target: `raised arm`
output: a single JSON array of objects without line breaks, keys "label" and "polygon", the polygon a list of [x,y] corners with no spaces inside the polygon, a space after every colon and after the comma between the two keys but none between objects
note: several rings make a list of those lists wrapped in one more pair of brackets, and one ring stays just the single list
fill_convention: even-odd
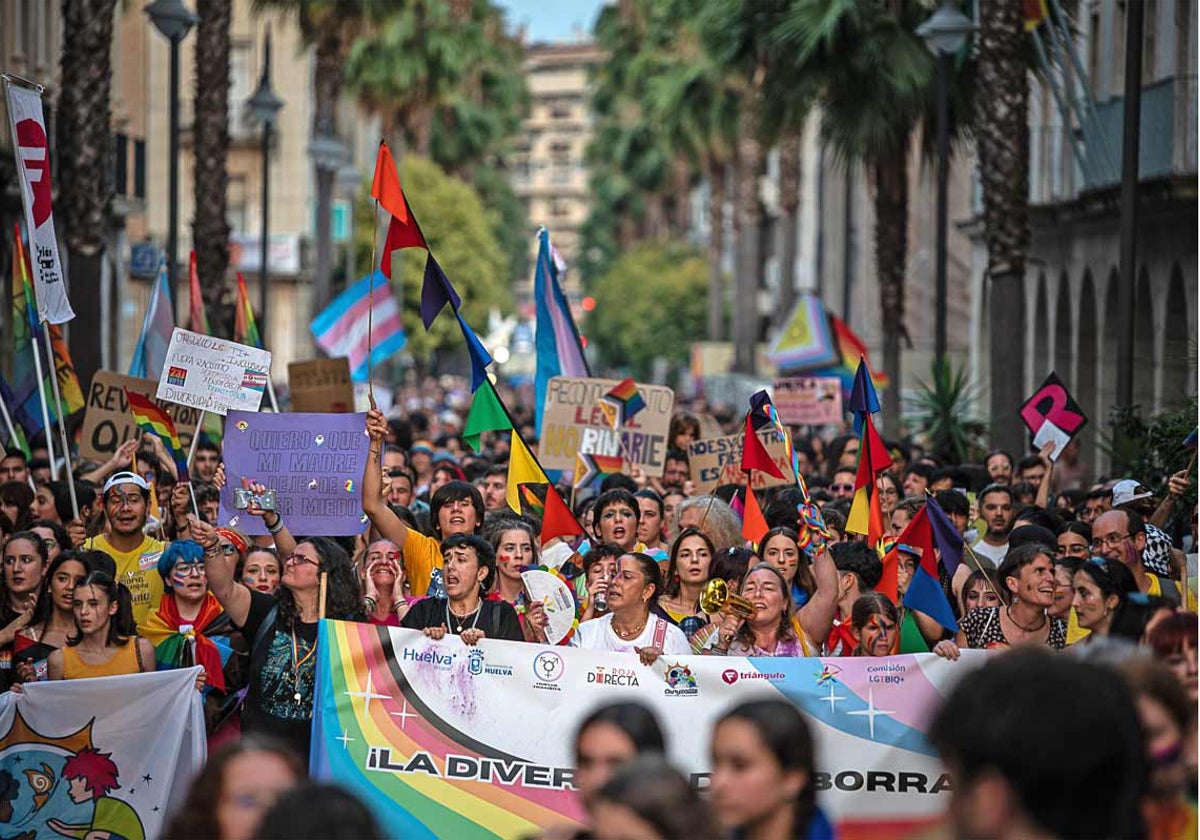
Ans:
[{"label": "raised arm", "polygon": [[388,430],[383,412],[373,409],[367,413],[366,428],[370,439],[368,455],[361,484],[363,509],[380,535],[403,548],[407,537],[408,528],[402,520],[393,513],[386,503],[383,493],[382,478],[381,456],[384,439]]},{"label": "raised arm", "polygon": [[819,645],[826,640],[830,632],[835,614],[839,591],[839,575],[828,548],[824,548],[816,556],[813,562],[813,570],[816,588],[809,600],[799,612],[798,616],[801,626],[812,641]]},{"label": "raised arm", "polygon": [[[265,510],[252,500],[246,510],[246,514],[260,517],[267,528],[277,550],[281,563],[294,552],[296,540],[282,520],[281,514],[277,511]],[[254,496],[263,496],[267,491],[266,486],[256,482],[252,482],[243,477],[242,481],[244,489],[248,489]]]},{"label": "raised arm", "polygon": [[219,538],[212,526],[192,515],[189,518],[193,538],[204,547],[205,571],[209,588],[220,603],[235,625],[242,626],[248,617],[251,604],[250,590],[236,579],[236,559],[232,556],[226,557],[219,549]]},{"label": "raised arm", "polygon": [[1054,462],[1050,457],[1057,445],[1052,441],[1045,444],[1039,452],[1038,456],[1046,471],[1036,494],[1035,505],[1043,509],[1047,506],[1054,469]]}]

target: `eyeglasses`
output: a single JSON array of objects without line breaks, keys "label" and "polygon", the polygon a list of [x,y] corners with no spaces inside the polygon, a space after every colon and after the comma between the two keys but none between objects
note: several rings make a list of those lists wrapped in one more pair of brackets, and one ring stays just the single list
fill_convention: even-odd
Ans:
[{"label": "eyeglasses", "polygon": [[106,499],[106,503],[118,509],[124,506],[130,507],[134,507],[143,501],[143,497],[139,494],[110,493]]},{"label": "eyeglasses", "polygon": [[1091,543],[1092,550],[1097,551],[1105,547],[1118,548],[1123,544],[1125,540],[1129,539],[1131,535],[1127,534],[1111,534],[1101,537],[1094,538]]},{"label": "eyeglasses", "polygon": [[1061,545],[1057,547],[1057,556],[1061,557],[1066,556],[1087,557],[1089,552],[1089,546],[1086,544],[1071,544],[1063,546]]},{"label": "eyeglasses", "polygon": [[297,554],[293,554],[283,559],[283,563],[297,565],[310,564],[319,567],[321,561]]},{"label": "eyeglasses", "polygon": [[841,484],[830,484],[830,490],[834,492],[853,492],[855,488],[854,484],[848,483]]},{"label": "eyeglasses", "polygon": [[182,577],[197,576],[205,576],[205,565],[201,562],[199,563],[177,563],[172,570],[177,573]]}]

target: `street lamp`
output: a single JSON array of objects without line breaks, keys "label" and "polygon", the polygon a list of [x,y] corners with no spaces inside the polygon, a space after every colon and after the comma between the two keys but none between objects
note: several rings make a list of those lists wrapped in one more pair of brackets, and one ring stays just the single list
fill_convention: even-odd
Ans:
[{"label": "street lamp", "polygon": [[265,36],[264,61],[258,87],[254,94],[247,99],[246,106],[253,118],[262,125],[261,154],[262,178],[260,276],[260,302],[259,331],[265,347],[268,306],[269,210],[269,154],[275,119],[284,104],[271,88],[271,32],[268,24]]},{"label": "street lamp", "polygon": [[358,188],[362,180],[363,176],[359,169],[350,163],[346,163],[338,169],[336,176],[337,185],[344,195],[348,204],[348,223],[345,262],[346,286],[352,284],[355,279],[355,268],[354,213]]},{"label": "street lamp", "polygon": [[316,171],[317,200],[316,207],[316,257],[314,271],[314,313],[319,313],[330,300],[330,278],[332,262],[331,202],[335,176],[347,156],[345,147],[334,135],[330,121],[324,121],[317,129],[307,148],[309,158]]},{"label": "street lamp", "polygon": [[916,31],[937,60],[937,146],[938,150],[936,228],[936,316],[935,367],[940,368],[946,363],[947,345],[947,247],[948,215],[947,206],[949,149],[948,80],[952,58],[960,51],[975,28],[973,21],[962,13],[955,0],[942,0],[941,5]]},{"label": "street lamp", "polygon": [[170,43],[169,86],[169,156],[167,264],[168,281],[176,311],[174,315],[177,324],[179,320],[179,295],[176,288],[176,271],[178,246],[179,180],[179,48],[182,41],[197,22],[197,18],[183,5],[182,0],[154,0],[143,9],[154,26]]}]

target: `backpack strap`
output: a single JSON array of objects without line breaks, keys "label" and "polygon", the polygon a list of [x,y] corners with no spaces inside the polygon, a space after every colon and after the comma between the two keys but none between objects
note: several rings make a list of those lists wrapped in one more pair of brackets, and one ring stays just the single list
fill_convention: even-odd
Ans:
[{"label": "backpack strap", "polygon": [[257,630],[250,648],[250,654],[252,658],[254,653],[267,638],[268,634],[274,630],[278,615],[278,603],[275,603],[272,607]]}]

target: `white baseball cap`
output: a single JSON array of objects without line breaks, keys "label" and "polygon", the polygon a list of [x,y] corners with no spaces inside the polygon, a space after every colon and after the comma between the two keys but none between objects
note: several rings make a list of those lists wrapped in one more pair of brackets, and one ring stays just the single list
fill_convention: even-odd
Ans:
[{"label": "white baseball cap", "polygon": [[1153,496],[1152,492],[1143,485],[1133,479],[1127,479],[1117,482],[1112,488],[1112,506],[1119,507],[1128,503]]},{"label": "white baseball cap", "polygon": [[102,495],[106,494],[111,489],[118,486],[128,484],[134,484],[144,491],[149,491],[149,484],[140,476],[132,472],[127,471],[123,471],[114,474],[107,480],[103,487]]}]

